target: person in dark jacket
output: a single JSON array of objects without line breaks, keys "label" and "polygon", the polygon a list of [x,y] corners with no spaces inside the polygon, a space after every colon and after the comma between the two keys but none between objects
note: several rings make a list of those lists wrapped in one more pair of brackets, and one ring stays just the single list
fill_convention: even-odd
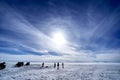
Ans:
[{"label": "person in dark jacket", "polygon": [[42,69],[44,66],[44,61],[42,64]]},{"label": "person in dark jacket", "polygon": [[62,68],[64,68],[64,63],[62,63]]},{"label": "person in dark jacket", "polygon": [[54,68],[56,68],[56,63],[54,63]]},{"label": "person in dark jacket", "polygon": [[57,69],[59,69],[59,61],[57,64]]}]

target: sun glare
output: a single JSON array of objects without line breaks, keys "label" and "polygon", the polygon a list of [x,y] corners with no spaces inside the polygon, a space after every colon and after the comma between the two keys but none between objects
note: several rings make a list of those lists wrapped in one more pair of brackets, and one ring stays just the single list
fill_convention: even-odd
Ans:
[{"label": "sun glare", "polygon": [[59,32],[58,33],[54,33],[53,36],[53,40],[56,44],[61,45],[65,44],[66,42],[66,41],[63,34]]}]

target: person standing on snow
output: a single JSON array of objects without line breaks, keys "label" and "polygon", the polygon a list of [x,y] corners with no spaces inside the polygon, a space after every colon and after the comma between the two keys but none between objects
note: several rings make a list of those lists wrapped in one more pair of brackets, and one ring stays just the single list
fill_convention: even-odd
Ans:
[{"label": "person standing on snow", "polygon": [[56,68],[56,63],[54,63],[54,68]]},{"label": "person standing on snow", "polygon": [[64,63],[62,63],[62,68],[64,68]]},{"label": "person standing on snow", "polygon": [[44,66],[44,61],[42,64],[42,69]]},{"label": "person standing on snow", "polygon": [[59,61],[57,64],[57,69],[59,69]]}]

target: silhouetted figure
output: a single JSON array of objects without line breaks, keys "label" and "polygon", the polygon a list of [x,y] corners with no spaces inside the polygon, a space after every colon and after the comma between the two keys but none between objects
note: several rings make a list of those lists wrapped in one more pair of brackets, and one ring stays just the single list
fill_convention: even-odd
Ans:
[{"label": "silhouetted figure", "polygon": [[30,65],[30,62],[28,62],[25,64],[26,66]]},{"label": "silhouetted figure", "polygon": [[57,69],[59,69],[59,61],[57,64]]},{"label": "silhouetted figure", "polygon": [[42,64],[42,69],[44,66],[44,61]]},{"label": "silhouetted figure", "polygon": [[54,68],[56,68],[56,63],[54,63]]},{"label": "silhouetted figure", "polygon": [[62,63],[62,68],[64,68],[64,63]]},{"label": "silhouetted figure", "polygon": [[24,62],[20,62],[16,63],[15,67],[20,67],[24,65]]},{"label": "silhouetted figure", "polygon": [[7,63],[3,62],[1,63],[0,64],[0,70],[6,68],[6,65],[5,64]]}]

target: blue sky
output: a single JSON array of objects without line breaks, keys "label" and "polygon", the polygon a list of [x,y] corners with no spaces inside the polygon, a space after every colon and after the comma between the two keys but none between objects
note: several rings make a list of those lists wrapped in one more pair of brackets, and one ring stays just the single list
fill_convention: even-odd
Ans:
[{"label": "blue sky", "polygon": [[51,62],[55,61],[68,62],[120,62],[120,7],[120,1],[118,0],[0,0],[0,61],[42,61]]}]

